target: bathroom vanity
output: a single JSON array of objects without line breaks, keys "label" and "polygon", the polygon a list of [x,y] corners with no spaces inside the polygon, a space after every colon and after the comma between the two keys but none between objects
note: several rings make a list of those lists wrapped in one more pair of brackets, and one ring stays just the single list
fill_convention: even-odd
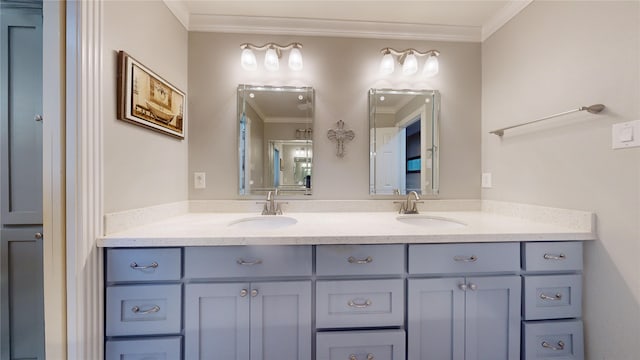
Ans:
[{"label": "bathroom vanity", "polygon": [[443,359],[583,359],[581,300],[583,241],[594,239],[591,214],[565,217],[565,224],[536,221],[484,211],[433,212],[404,221],[405,217],[387,212],[293,213],[270,220],[244,213],[194,213],[112,234],[99,240],[99,245],[105,248],[105,336],[106,359],[136,358],[155,359],[314,359],[318,360]]}]

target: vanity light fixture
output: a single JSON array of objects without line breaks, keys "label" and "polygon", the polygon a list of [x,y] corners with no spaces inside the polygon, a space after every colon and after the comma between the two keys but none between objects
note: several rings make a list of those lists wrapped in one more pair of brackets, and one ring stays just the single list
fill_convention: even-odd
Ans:
[{"label": "vanity light fixture", "polygon": [[407,76],[412,75],[418,72],[418,57],[427,57],[423,70],[423,75],[427,77],[435,76],[439,70],[438,56],[441,54],[438,50],[429,50],[424,53],[413,48],[406,49],[401,51],[396,50],[392,48],[384,48],[380,51],[383,55],[380,66],[380,72],[384,75],[388,75],[393,73],[395,69],[395,60],[394,56],[397,57],[397,61],[402,65],[402,73]]},{"label": "vanity light fixture", "polygon": [[248,43],[244,43],[239,46],[242,50],[241,57],[241,64],[244,69],[249,71],[253,71],[257,70],[257,61],[253,50],[260,51],[266,51],[264,61],[264,66],[267,71],[277,71],[279,68],[279,60],[282,56],[282,52],[290,49],[288,63],[289,68],[294,71],[300,71],[303,67],[303,63],[301,51],[302,45],[301,43],[295,42],[284,46],[271,42],[261,46]]}]

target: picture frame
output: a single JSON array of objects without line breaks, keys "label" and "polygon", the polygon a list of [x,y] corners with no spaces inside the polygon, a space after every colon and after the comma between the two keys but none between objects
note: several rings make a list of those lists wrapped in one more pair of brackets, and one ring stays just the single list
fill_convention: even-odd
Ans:
[{"label": "picture frame", "polygon": [[121,120],[151,129],[177,138],[184,139],[184,131],[186,123],[186,118],[184,114],[186,107],[186,94],[135,59],[123,51],[118,51],[118,88],[117,103],[118,111],[117,118]]}]

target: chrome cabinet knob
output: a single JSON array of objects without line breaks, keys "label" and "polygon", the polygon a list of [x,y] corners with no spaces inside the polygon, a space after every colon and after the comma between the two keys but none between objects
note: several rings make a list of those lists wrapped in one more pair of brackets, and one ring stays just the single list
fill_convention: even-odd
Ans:
[{"label": "chrome cabinet knob", "polygon": [[258,294],[258,290],[256,289],[252,289],[251,291],[251,295],[252,297],[256,297]]},{"label": "chrome cabinet knob", "polygon": [[34,236],[36,240],[39,240],[43,238],[43,237],[42,233],[38,232],[36,232]]},{"label": "chrome cabinet knob", "polygon": [[43,120],[43,116],[39,114],[37,114],[34,118],[35,121],[38,122],[42,122]]},{"label": "chrome cabinet knob", "polygon": [[242,297],[246,297],[248,293],[247,289],[242,289],[240,292],[240,296]]},{"label": "chrome cabinet knob", "polygon": [[463,283],[461,284],[459,284],[459,288],[463,291],[466,291],[467,289],[467,285]]},{"label": "chrome cabinet knob", "polygon": [[477,290],[477,285],[473,283],[469,284],[469,289],[471,289],[473,291]]}]

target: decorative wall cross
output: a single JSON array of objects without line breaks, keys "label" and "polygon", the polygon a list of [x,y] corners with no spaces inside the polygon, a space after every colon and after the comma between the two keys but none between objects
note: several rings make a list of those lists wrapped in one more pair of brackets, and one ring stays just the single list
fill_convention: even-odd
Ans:
[{"label": "decorative wall cross", "polygon": [[344,144],[346,141],[350,141],[354,139],[355,135],[354,131],[350,130],[344,130],[344,121],[340,119],[337,123],[337,128],[328,130],[327,136],[331,141],[336,142],[337,150],[336,155],[341,158],[344,156]]}]

